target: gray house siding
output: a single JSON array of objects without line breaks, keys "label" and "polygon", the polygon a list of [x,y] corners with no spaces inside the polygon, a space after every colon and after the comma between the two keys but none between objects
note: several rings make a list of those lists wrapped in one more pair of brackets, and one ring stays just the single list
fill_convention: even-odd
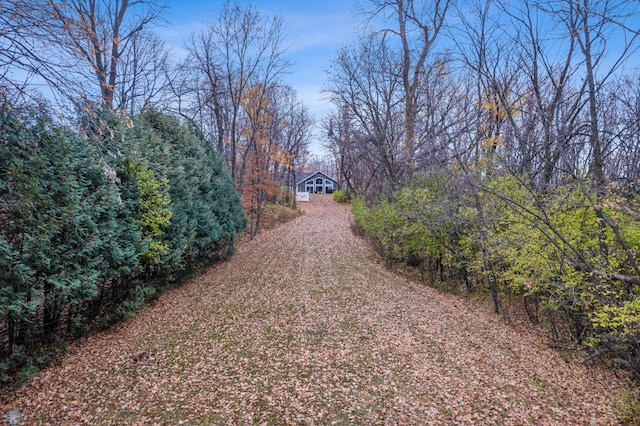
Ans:
[{"label": "gray house siding", "polygon": [[338,182],[334,179],[321,172],[310,173],[300,174],[298,180],[296,187],[297,187],[297,192],[303,192],[323,194],[332,193],[333,191],[338,189]]}]

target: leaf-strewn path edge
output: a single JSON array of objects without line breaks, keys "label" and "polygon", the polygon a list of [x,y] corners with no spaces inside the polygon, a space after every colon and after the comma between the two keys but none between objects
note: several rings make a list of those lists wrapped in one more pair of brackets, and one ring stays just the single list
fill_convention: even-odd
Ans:
[{"label": "leaf-strewn path edge", "polygon": [[535,333],[508,325],[498,316],[459,297],[443,294],[386,270],[368,248],[366,242],[351,233],[348,206],[336,204],[329,196],[314,196],[309,204],[302,205],[307,214],[240,245],[235,256],[185,285],[170,291],[132,320],[73,344],[62,364],[40,372],[30,384],[0,399],[4,414],[11,409],[20,410],[24,424],[114,424],[255,424],[472,425],[617,425],[613,410],[616,394],[623,384],[608,371],[565,362],[557,352],[547,347]]}]

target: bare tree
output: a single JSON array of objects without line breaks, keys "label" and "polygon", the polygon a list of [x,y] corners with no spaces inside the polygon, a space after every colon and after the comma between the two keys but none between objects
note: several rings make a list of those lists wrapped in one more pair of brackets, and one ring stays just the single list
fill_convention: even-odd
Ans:
[{"label": "bare tree", "polygon": [[372,163],[367,168],[373,168],[380,184],[384,186],[395,187],[399,184],[403,170],[401,155],[403,149],[402,144],[406,128],[404,118],[402,81],[399,75],[400,59],[396,51],[388,46],[384,34],[372,34],[361,38],[355,48],[344,48],[339,51],[329,71],[329,85],[326,90],[333,104],[342,112],[349,111],[341,119],[347,116],[358,129],[359,141],[367,151],[367,156]]},{"label": "bare tree", "polygon": [[58,68],[54,57],[38,55],[38,40],[28,36],[32,31],[28,21],[24,15],[29,12],[27,6],[21,2],[8,0],[0,3],[0,84],[22,92],[35,75],[52,85],[63,78]]},{"label": "bare tree", "polygon": [[607,162],[606,172],[614,182],[622,183],[631,193],[640,194],[640,75],[637,71],[632,74],[623,76],[615,81],[605,97],[611,105],[615,106],[613,122],[608,126],[610,131],[614,132],[613,138],[616,144],[611,148],[612,153]]},{"label": "bare tree", "polygon": [[[564,25],[567,38],[574,42],[582,55],[581,69],[584,73],[585,92],[588,111],[588,137],[590,149],[590,173],[600,192],[605,185],[605,159],[608,154],[606,145],[602,137],[602,125],[598,107],[598,99],[605,84],[637,49],[640,36],[640,26],[634,22],[639,7],[623,0],[582,0],[576,1],[560,0],[542,2],[541,9],[548,13],[549,18],[557,21]],[[619,42],[615,49],[607,51],[608,41],[614,36]]]},{"label": "bare tree", "polygon": [[[244,9],[227,1],[216,19],[202,32],[197,36],[192,37],[189,47],[191,55],[204,79],[206,93],[197,95],[197,99],[203,103],[196,108],[199,115],[206,105],[215,115],[218,143],[218,147],[228,143],[230,150],[228,157],[231,174],[235,179],[241,171],[241,162],[243,154],[238,152],[239,138],[239,122],[243,116],[242,104],[250,88],[259,86],[265,89],[260,98],[265,101],[268,91],[278,84],[289,63],[285,58],[284,37],[284,23],[281,17],[263,17],[256,9],[249,7]],[[225,114],[227,123],[221,122]]]},{"label": "bare tree", "polygon": [[312,129],[316,121],[311,115],[307,107],[298,100],[295,92],[291,87],[285,86],[279,90],[274,101],[277,106],[274,116],[274,130],[271,136],[278,142],[283,154],[289,157],[289,163],[281,162],[279,169],[274,171],[276,175],[274,179],[284,182],[294,193],[297,180],[296,173],[305,162],[308,156],[308,150],[312,135]]},{"label": "bare tree", "polygon": [[157,108],[164,99],[167,104],[170,100],[169,81],[174,78],[175,70],[170,58],[170,51],[162,40],[155,34],[148,31],[142,31],[132,38],[129,49],[123,52],[118,69],[113,104],[114,108],[120,108],[128,111],[131,115],[152,104]]},{"label": "bare tree", "polygon": [[[531,159],[537,155],[542,155],[539,161],[541,168],[541,184],[547,188],[558,175],[556,168],[560,159],[564,156],[565,171],[570,162],[566,154],[570,151],[569,146],[575,136],[581,109],[580,90],[572,90],[572,81],[577,71],[575,63],[576,43],[574,38],[568,38],[560,56],[552,54],[551,43],[562,38],[559,34],[555,35],[557,39],[553,40],[553,32],[549,29],[543,30],[538,17],[538,8],[528,0],[523,0],[520,8],[507,4],[500,4],[500,10],[512,19],[513,35],[508,37],[510,45],[517,46],[518,61],[521,65],[522,73],[527,79],[524,88],[530,95],[530,102],[527,106],[529,123],[525,130],[532,130],[531,136],[518,131],[517,136],[526,150],[528,145]],[[538,171],[528,167],[523,168],[534,178]],[[542,146],[530,142],[541,140]],[[536,132],[536,127],[540,127],[540,132]],[[575,175],[575,169],[569,173]]]},{"label": "bare tree", "polygon": [[21,51],[29,69],[49,81],[53,89],[72,97],[89,97],[97,90],[101,104],[111,108],[119,106],[113,104],[122,61],[128,50],[139,46],[134,46],[143,30],[159,19],[165,6],[163,0],[37,0],[26,2],[7,0],[6,4],[16,12],[10,18],[18,32],[15,39],[21,41],[23,47],[31,47],[29,51]]},{"label": "bare tree", "polygon": [[[477,14],[461,14],[465,38],[459,32],[456,39],[464,66],[469,69],[477,82],[477,117],[475,131],[477,161],[467,168],[466,181],[472,188],[481,225],[479,234],[482,269],[496,312],[499,307],[495,296],[496,282],[486,244],[487,232],[492,233],[491,218],[485,215],[483,197],[496,198],[506,202],[520,217],[542,233],[554,244],[563,245],[568,239],[549,219],[542,193],[537,191],[535,176],[540,173],[543,190],[562,183],[563,176],[580,185],[586,185],[582,178],[587,172],[595,184],[598,200],[591,208],[596,214],[600,228],[600,259],[605,259],[609,250],[605,242],[605,232],[611,232],[627,259],[631,275],[618,274],[612,279],[633,283],[639,271],[633,256],[615,223],[599,206],[606,184],[606,160],[611,155],[614,141],[622,128],[616,119],[619,115],[607,90],[607,83],[634,49],[637,33],[621,23],[628,9],[606,2],[590,5],[585,2],[549,1],[541,4],[524,1],[517,3],[479,2],[474,9]],[[505,194],[491,189],[488,183],[495,176],[506,174],[515,178],[536,202],[531,209],[520,204]],[[577,270],[593,274],[594,283],[602,281],[605,276],[604,268],[573,247],[573,253],[565,253],[568,260]],[[620,46],[619,54],[607,63],[603,48],[613,30],[631,34]],[[561,25],[548,24],[557,19]]]},{"label": "bare tree", "polygon": [[339,111],[328,116],[323,123],[323,127],[327,140],[325,146],[333,157],[337,171],[337,178],[351,196],[364,196],[369,199],[373,199],[383,192],[385,179],[384,175],[381,171],[380,164],[375,151],[371,149],[367,135],[362,131],[358,121],[348,107],[343,106]]},{"label": "bare tree", "polygon": [[462,85],[458,76],[452,71],[453,61],[443,61],[432,64],[425,75],[416,98],[421,107],[416,118],[416,128],[415,166],[417,170],[425,171],[441,169],[449,164],[452,144],[457,144],[461,136],[461,128],[467,119],[468,88],[465,81]]},{"label": "bare tree", "polygon": [[368,0],[372,8],[364,7],[365,13],[369,14],[372,20],[382,17],[396,24],[391,27],[382,30],[386,35],[396,37],[401,46],[400,52],[400,68],[394,71],[400,75],[404,92],[404,114],[406,131],[404,137],[404,162],[406,175],[411,175],[415,167],[416,139],[416,127],[420,109],[419,98],[420,87],[423,83],[429,67],[428,59],[433,53],[435,43],[446,21],[446,17],[451,4],[451,0],[420,1],[406,0]]}]

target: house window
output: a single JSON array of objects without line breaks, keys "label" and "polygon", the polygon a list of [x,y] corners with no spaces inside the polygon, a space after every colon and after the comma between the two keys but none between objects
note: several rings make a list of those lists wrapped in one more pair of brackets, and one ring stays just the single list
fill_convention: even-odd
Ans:
[{"label": "house window", "polygon": [[317,180],[316,178],[316,183],[317,185],[321,185],[323,184],[323,180],[322,178],[318,178]]}]

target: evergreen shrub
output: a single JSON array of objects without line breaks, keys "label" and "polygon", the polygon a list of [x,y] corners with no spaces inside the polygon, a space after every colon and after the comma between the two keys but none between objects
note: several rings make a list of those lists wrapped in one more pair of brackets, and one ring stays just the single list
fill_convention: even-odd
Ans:
[{"label": "evergreen shrub", "polygon": [[16,106],[0,98],[0,360],[0,385],[14,384],[31,376],[34,368],[40,366],[72,336],[84,334],[114,318],[128,317],[151,298],[156,297],[173,277],[231,255],[236,234],[246,226],[246,219],[229,173],[210,143],[175,118],[150,110],[132,119],[107,111],[88,112],[79,131],[54,121],[44,106]]}]

